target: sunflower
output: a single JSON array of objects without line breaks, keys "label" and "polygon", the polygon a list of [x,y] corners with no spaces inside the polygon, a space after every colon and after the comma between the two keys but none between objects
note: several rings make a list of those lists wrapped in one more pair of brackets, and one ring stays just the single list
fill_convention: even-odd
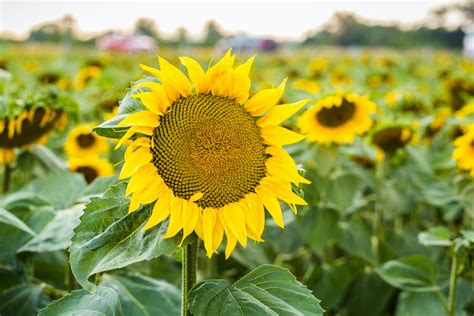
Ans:
[{"label": "sunflower", "polygon": [[298,118],[298,124],[303,133],[308,134],[307,139],[310,142],[316,142],[326,144],[333,142],[336,143],[348,143],[352,142],[357,134],[363,134],[371,127],[373,123],[370,117],[376,110],[376,105],[365,96],[360,96],[356,94],[339,91],[336,95],[329,96],[318,101],[309,109]]},{"label": "sunflower", "polygon": [[82,174],[88,184],[92,183],[97,177],[102,176],[108,176],[113,174],[114,170],[112,164],[106,159],[101,159],[96,156],[90,156],[82,158],[73,157],[68,160],[70,170]]},{"label": "sunflower", "polygon": [[117,144],[117,148],[134,134],[138,136],[128,147],[125,153],[125,162],[120,174],[121,179],[130,177],[126,192],[131,198],[129,211],[133,212],[143,204],[155,203],[145,229],[149,229],[169,217],[169,224],[165,238],[170,238],[182,231],[182,240],[194,232],[203,240],[208,258],[216,252],[225,235],[227,239],[225,253],[228,258],[238,242],[245,248],[248,238],[261,243],[265,219],[265,207],[280,228],[284,226],[279,200],[286,202],[295,213],[297,205],[306,205],[305,201],[292,191],[292,184],[310,183],[299,175],[294,161],[281,146],[301,141],[303,136],[278,125],[302,108],[308,101],[276,105],[283,94],[286,80],[276,88],[263,90],[249,98],[250,80],[248,76],[254,57],[234,68],[235,56],[228,51],[222,59],[205,72],[195,60],[188,57],[181,57],[180,61],[187,69],[188,76],[162,58],[158,57],[160,70],[142,65],[143,69],[158,78],[160,82],[152,81],[138,83],[135,87],[139,91],[132,97],[141,101],[145,109],[130,115],[118,124],[130,127]]},{"label": "sunflower", "polygon": [[14,158],[14,149],[5,149],[0,148],[0,165],[5,165],[10,164],[13,162]]},{"label": "sunflower", "polygon": [[90,124],[85,124],[83,125],[79,125],[70,131],[64,146],[66,153],[70,156],[84,156],[93,155],[98,156],[105,153],[109,150],[109,146],[107,140],[99,136],[91,131],[94,125]]},{"label": "sunflower", "polygon": [[451,157],[456,160],[458,165],[458,169],[470,171],[470,176],[474,177],[474,124],[467,125],[466,131],[464,135],[457,138],[454,142],[455,148]]},{"label": "sunflower", "polygon": [[411,129],[407,127],[395,125],[391,125],[383,128],[375,132],[372,136],[372,143],[378,148],[377,155],[377,160],[383,160],[386,153],[391,154],[408,144],[413,137],[413,133]]},{"label": "sunflower", "polygon": [[75,76],[74,85],[75,89],[80,90],[84,89],[87,83],[92,79],[98,77],[101,73],[101,68],[96,66],[86,66],[80,70],[76,77]]},{"label": "sunflower", "polygon": [[13,159],[13,154],[14,148],[18,148],[40,142],[45,139],[45,136],[56,127],[60,127],[64,126],[67,116],[63,110],[55,110],[41,107],[39,108],[25,110],[15,117],[0,119],[0,151],[3,151],[3,157],[1,160],[5,162]]},{"label": "sunflower", "polygon": [[293,88],[298,90],[302,90],[309,93],[313,94],[318,92],[320,89],[320,87],[313,81],[306,79],[300,78],[302,79],[296,79],[293,83]]}]

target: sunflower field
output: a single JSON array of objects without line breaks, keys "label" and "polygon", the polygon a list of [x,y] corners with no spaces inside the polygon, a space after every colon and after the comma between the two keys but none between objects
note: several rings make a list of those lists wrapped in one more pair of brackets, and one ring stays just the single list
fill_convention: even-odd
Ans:
[{"label": "sunflower field", "polygon": [[52,46],[7,46],[0,55],[0,278],[0,315],[370,315],[474,315],[474,63],[455,52],[421,51],[314,49],[281,50],[276,53],[218,52],[212,49],[161,49],[158,55],[97,52],[91,49],[68,51]]}]

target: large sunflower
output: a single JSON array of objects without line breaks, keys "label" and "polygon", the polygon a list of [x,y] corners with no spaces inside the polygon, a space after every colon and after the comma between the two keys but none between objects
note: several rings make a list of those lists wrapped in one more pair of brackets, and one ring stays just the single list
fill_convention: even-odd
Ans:
[{"label": "large sunflower", "polygon": [[97,177],[102,176],[108,176],[113,174],[114,170],[112,164],[106,159],[101,159],[96,156],[88,156],[81,158],[75,157],[69,158],[69,168],[73,171],[82,174],[84,178],[88,184],[92,183]]},{"label": "large sunflower", "polygon": [[459,169],[469,171],[471,176],[474,177],[474,124],[472,124],[467,127],[464,135],[457,138],[454,142],[455,149],[454,150],[452,156],[457,162]]},{"label": "large sunflower", "polygon": [[92,131],[94,125],[90,124],[84,124],[77,126],[69,132],[67,139],[64,146],[66,153],[70,156],[79,156],[100,155],[106,153],[109,149],[108,141],[104,138],[99,136]]},{"label": "large sunflower", "polygon": [[169,217],[169,225],[165,238],[174,237],[178,232],[183,231],[183,240],[194,231],[204,242],[207,255],[211,257],[226,235],[227,241],[225,253],[227,258],[238,242],[245,247],[249,238],[260,243],[264,228],[265,208],[280,227],[284,227],[279,200],[285,201],[295,213],[297,205],[306,205],[305,201],[293,192],[291,184],[308,183],[298,172],[295,163],[281,146],[301,141],[303,136],[278,125],[298,111],[307,101],[302,101],[291,104],[276,105],[284,91],[285,81],[278,87],[261,91],[249,99],[250,80],[248,75],[254,58],[234,68],[235,55],[229,52],[206,72],[195,60],[187,57],[179,58],[187,70],[188,76],[162,58],[159,58],[159,70],[144,65],[140,66],[161,81],[140,82],[135,88],[141,89],[134,97],[142,102],[145,110],[128,115],[119,125],[131,126],[118,143],[117,147],[134,135],[136,139],[129,145],[125,153],[125,162],[119,178],[131,177],[126,192],[131,195],[130,212],[137,210],[140,205],[155,202],[151,216],[144,229],[149,229]]},{"label": "large sunflower", "polygon": [[354,93],[347,93],[340,91],[335,95],[326,97],[318,101],[309,109],[298,118],[298,124],[303,133],[307,134],[307,140],[311,142],[316,142],[326,144],[333,143],[348,143],[353,142],[357,134],[363,134],[372,126],[373,122],[370,116],[376,112],[376,105],[365,96],[360,96]]}]

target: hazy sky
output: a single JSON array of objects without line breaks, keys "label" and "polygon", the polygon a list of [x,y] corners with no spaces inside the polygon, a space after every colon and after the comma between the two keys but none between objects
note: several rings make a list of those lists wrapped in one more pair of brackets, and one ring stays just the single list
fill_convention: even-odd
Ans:
[{"label": "hazy sky", "polygon": [[192,36],[200,35],[206,20],[214,19],[225,31],[232,32],[241,31],[256,35],[268,35],[285,38],[299,38],[307,31],[319,27],[336,11],[351,11],[368,19],[384,22],[392,22],[413,23],[425,18],[430,9],[451,2],[446,0],[390,1],[385,0],[373,1],[314,1],[292,2],[272,1],[244,2],[226,1],[213,2],[189,1],[158,2],[154,1],[111,1],[107,0],[97,1],[44,1],[0,0],[0,33],[12,33],[19,36],[24,35],[33,26],[46,21],[58,19],[67,14],[72,14],[76,19],[79,32],[94,33],[109,29],[127,30],[132,28],[136,19],[141,16],[154,18],[160,31],[165,34],[172,34],[181,26],[187,28]]}]

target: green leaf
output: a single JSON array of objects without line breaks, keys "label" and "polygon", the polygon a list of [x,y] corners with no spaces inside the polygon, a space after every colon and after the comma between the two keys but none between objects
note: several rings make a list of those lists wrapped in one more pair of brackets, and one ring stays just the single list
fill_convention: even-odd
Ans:
[{"label": "green leaf", "polygon": [[462,230],[461,233],[463,237],[471,243],[474,243],[474,230],[470,229],[472,230]]},{"label": "green leaf", "polygon": [[435,282],[436,264],[427,257],[420,255],[415,255],[403,258],[399,260],[392,260],[387,262],[375,270],[382,279],[393,286],[408,291],[432,291],[436,290],[437,286]]},{"label": "green leaf", "polygon": [[89,185],[86,188],[81,194],[83,197],[102,196],[103,194],[107,189],[107,188],[116,183],[117,183],[117,176],[113,175],[115,176],[99,177],[97,178]]},{"label": "green leaf", "polygon": [[286,269],[271,265],[264,265],[252,271],[231,286],[224,280],[208,280],[195,285],[189,294],[190,309],[195,316],[205,315],[308,315],[323,315],[323,310],[320,305],[320,301]]},{"label": "green leaf", "polygon": [[[24,232],[16,227],[2,223],[0,223],[0,229],[2,236],[2,242],[0,242],[0,258],[8,261],[15,260],[15,256],[18,250],[31,239],[33,238],[33,236]],[[15,213],[16,216],[20,219],[33,231],[37,234],[49,223],[54,216],[55,213],[51,207],[40,207],[38,208],[33,208],[32,210],[24,209]]]},{"label": "green leaf", "polygon": [[396,312],[396,316],[407,316],[430,315],[444,315],[446,312],[441,302],[434,292],[409,292],[403,291],[405,292],[400,293],[397,304]]},{"label": "green leaf", "polygon": [[342,301],[354,277],[351,267],[345,262],[336,262],[331,265],[327,264],[323,264],[322,270],[318,276],[315,285],[311,287],[321,300],[322,301],[321,305],[328,310],[336,309]]},{"label": "green leaf", "polygon": [[14,215],[8,211],[2,208],[0,208],[0,222],[17,228],[33,236],[37,235],[36,234],[33,230],[22,221]]},{"label": "green leaf", "polygon": [[36,315],[39,310],[47,305],[51,300],[44,294],[42,285],[24,284],[13,287],[2,293],[0,297],[0,314],[3,315],[27,316]]},{"label": "green leaf", "polygon": [[360,219],[355,218],[347,222],[340,222],[338,228],[337,239],[338,245],[351,255],[358,257],[372,264],[375,264],[377,260],[376,256],[372,247],[371,238],[372,234],[370,228]]},{"label": "green leaf", "polygon": [[449,246],[453,243],[450,239],[449,231],[446,227],[439,226],[433,227],[425,231],[418,234],[418,240],[420,244],[427,246]]},{"label": "green leaf", "polygon": [[80,223],[74,230],[70,251],[71,268],[78,282],[86,289],[93,290],[95,285],[87,281],[89,277],[96,273],[124,267],[133,263],[158,257],[163,254],[169,255],[176,251],[178,243],[177,239],[162,239],[168,227],[166,222],[146,231],[142,229],[150,214],[150,207],[146,206],[132,213],[128,213],[128,200],[125,196],[125,183],[121,183],[108,189],[102,198],[92,198],[90,203],[86,207]]},{"label": "green leaf", "polygon": [[49,202],[52,205],[59,209],[65,209],[73,205],[75,201],[79,198],[86,186],[86,183],[82,175],[74,174],[67,170],[51,174],[44,178],[34,179],[25,190],[35,193],[42,199]]},{"label": "green leaf", "polygon": [[125,133],[128,129],[130,127],[117,127],[117,124],[121,121],[126,117],[129,115],[127,114],[121,114],[123,115],[118,115],[94,128],[93,129],[94,132],[101,136],[111,138],[121,138]]},{"label": "green leaf", "polygon": [[70,245],[74,227],[76,227],[79,223],[79,218],[85,206],[81,204],[68,209],[59,211],[56,212],[54,217],[36,236],[18,250],[18,252],[41,252],[54,251],[63,249],[67,249]]},{"label": "green leaf", "polygon": [[361,204],[362,190],[363,181],[357,176],[352,174],[344,174],[333,178],[332,177],[327,188],[326,187],[328,201],[330,205],[334,207],[338,210],[344,213],[348,214],[353,212],[355,207],[359,206]]},{"label": "green leaf", "polygon": [[114,290],[106,287],[99,286],[93,293],[85,290],[76,290],[58,300],[55,301],[49,305],[44,309],[40,311],[39,316],[75,315],[79,316],[100,315],[114,316],[117,315],[124,315],[121,306],[119,298]]},{"label": "green leaf", "polygon": [[360,277],[355,280],[347,296],[347,300],[344,305],[349,312],[349,315],[375,316],[384,315],[383,311],[386,310],[386,307],[395,290],[385,283],[374,273],[363,273]]},{"label": "green leaf", "polygon": [[337,231],[333,228],[337,226],[339,215],[337,211],[329,209],[311,209],[303,216],[298,216],[297,219],[299,226],[303,233],[304,238],[313,251],[315,251],[318,255],[322,256],[325,247],[328,246],[328,242],[335,236]]},{"label": "green leaf", "polygon": [[35,156],[51,170],[55,172],[67,169],[68,167],[67,163],[59,157],[52,151],[48,147],[38,144],[31,147],[30,152]]},{"label": "green leaf", "polygon": [[133,274],[104,274],[101,279],[101,285],[114,289],[119,296],[123,310],[125,315],[132,315],[136,316],[141,315],[147,316],[158,315],[180,315],[181,293],[179,289],[173,285],[165,281],[157,280],[135,273]]}]

